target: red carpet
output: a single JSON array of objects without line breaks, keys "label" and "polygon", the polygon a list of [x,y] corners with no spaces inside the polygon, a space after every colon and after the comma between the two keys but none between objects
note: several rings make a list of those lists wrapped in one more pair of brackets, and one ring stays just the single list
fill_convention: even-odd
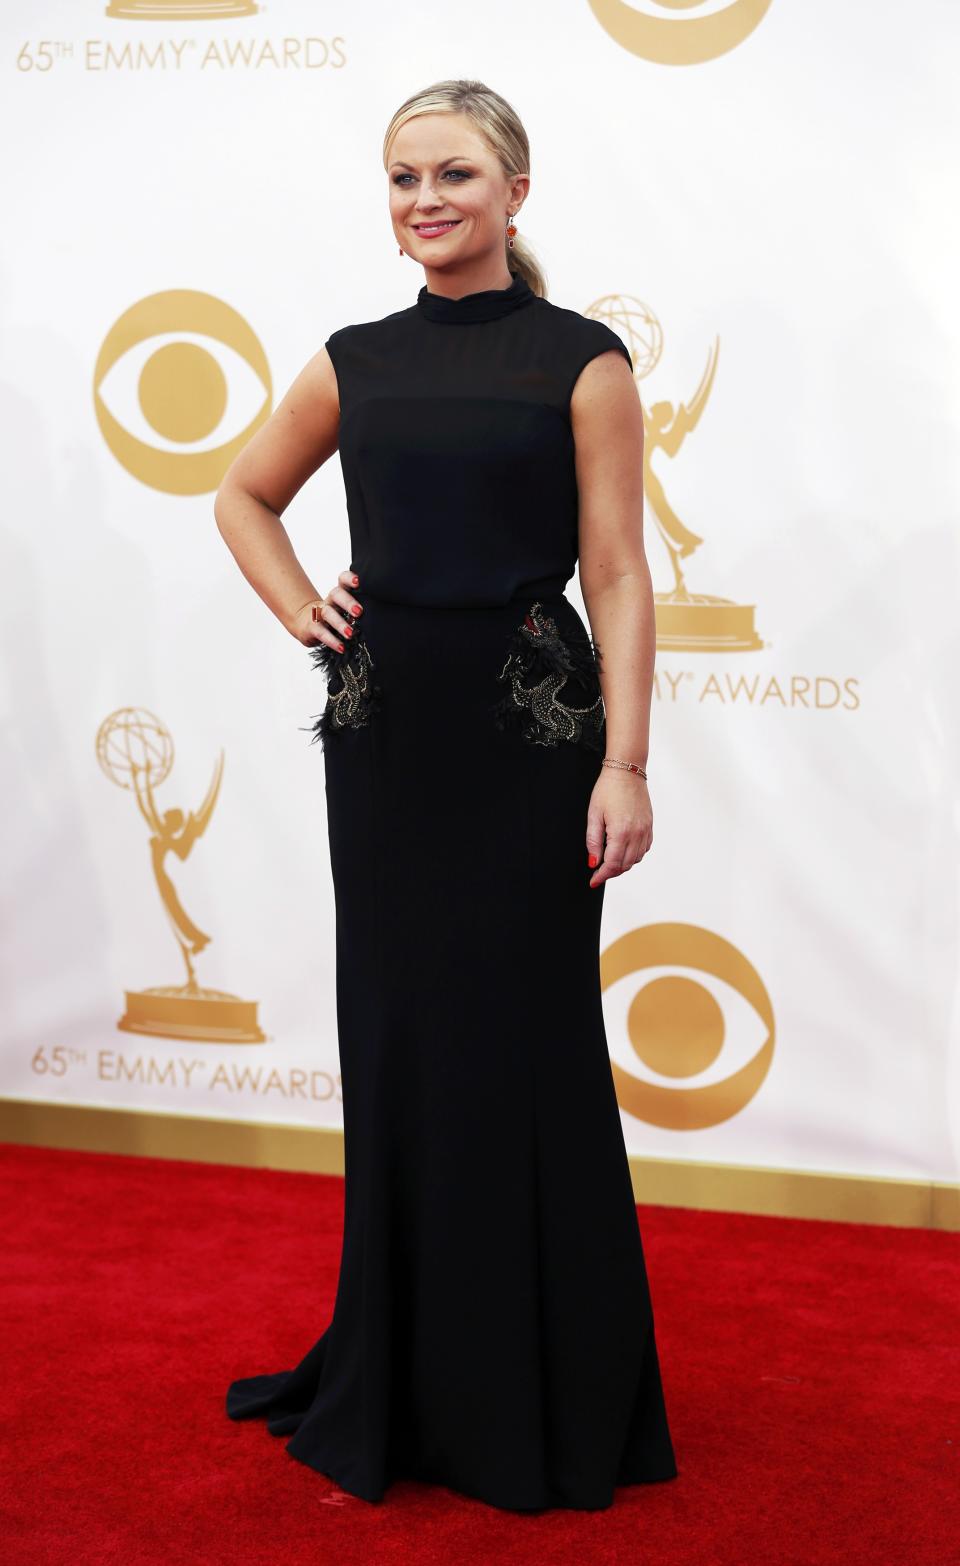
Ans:
[{"label": "red carpet", "polygon": [[296,1462],[260,1423],[234,1424],[223,1413],[223,1397],[230,1378],[294,1365],[330,1320],[339,1256],[343,1182],[323,1177],[1,1145],[4,1205],[2,1558],[11,1566],[139,1566],[261,1566],[376,1566],[522,1562],[586,1566],[949,1566],[960,1559],[960,1348],[960,1236],[944,1233],[640,1207],[679,1477],[666,1485],[621,1488],[609,1511],[511,1515],[438,1487],[398,1481],[378,1506],[345,1496],[335,1484]]}]

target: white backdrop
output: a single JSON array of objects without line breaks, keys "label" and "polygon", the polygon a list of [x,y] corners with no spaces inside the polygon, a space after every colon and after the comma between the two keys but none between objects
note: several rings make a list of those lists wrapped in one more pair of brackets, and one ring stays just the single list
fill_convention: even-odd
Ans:
[{"label": "white backdrop", "polygon": [[[15,0],[2,8],[4,189],[2,234],[4,901],[3,1097],[321,1126],[341,1123],[322,752],[306,730],[323,702],[322,677],[243,580],[213,523],[212,496],[235,448],[334,328],[413,304],[423,271],[396,252],[379,149],[390,114],[413,90],[446,76],[477,76],[515,103],[530,133],[534,167],[522,230],[546,268],[553,300],[662,338],[662,352],[639,384],[645,407],[690,405],[717,342],[713,386],[675,455],[652,449],[651,468],[676,515],[704,542],[681,563],[689,593],[728,600],[730,623],[753,621],[758,645],[736,651],[660,642],[650,756],[656,842],[647,860],[606,890],[603,966],[608,1034],[630,1151],[695,1160],[951,1180],[958,1175],[957,375],[956,60],[960,14],[950,0],[908,6],[896,0],[707,0],[682,12],[662,0],[520,6],[487,0],[482,15],[447,3],[237,5],[107,6],[104,0]],[[150,836],[123,762],[150,757],[156,810],[198,812],[222,751],[223,779],[206,831],[163,863],[185,912],[212,940],[194,960],[197,985],[246,1005],[177,992],[188,978],[151,866]],[[340,469],[336,458],[311,479],[284,519],[320,592],[350,560]],[[756,27],[737,45],[698,63],[659,62],[645,20],[670,28],[669,51],[695,54],[694,24],[727,42],[752,6]],[[674,586],[669,557],[650,512],[646,540],[658,595]],[[265,1035],[259,1043],[218,1042],[207,1024],[225,1013]],[[117,1027],[125,1012],[147,1020],[147,1033]]]}]

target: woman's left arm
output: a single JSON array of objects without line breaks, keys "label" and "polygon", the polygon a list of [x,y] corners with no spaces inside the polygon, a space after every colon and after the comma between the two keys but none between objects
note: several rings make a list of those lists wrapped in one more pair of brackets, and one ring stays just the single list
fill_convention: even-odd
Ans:
[{"label": "woman's left arm", "polygon": [[[646,769],[656,640],[653,589],[643,541],[643,414],[637,387],[624,358],[615,348],[590,360],[577,380],[571,404],[579,501],[579,572],[581,589],[592,633],[600,654],[600,677],[606,715],[606,756],[634,762]],[[645,779],[623,768],[601,767],[588,810],[586,844],[592,888],[634,866],[652,846],[652,809]]]}]

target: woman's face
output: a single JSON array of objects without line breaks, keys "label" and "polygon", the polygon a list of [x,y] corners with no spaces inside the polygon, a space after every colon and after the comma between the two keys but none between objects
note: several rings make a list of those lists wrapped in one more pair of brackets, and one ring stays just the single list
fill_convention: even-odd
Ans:
[{"label": "woman's face", "polygon": [[507,179],[498,160],[465,116],[452,113],[429,113],[406,122],[397,133],[390,148],[388,166],[390,213],[394,231],[403,250],[426,267],[444,269],[489,258],[499,263],[503,258],[508,211],[515,213],[530,186],[527,174]]}]

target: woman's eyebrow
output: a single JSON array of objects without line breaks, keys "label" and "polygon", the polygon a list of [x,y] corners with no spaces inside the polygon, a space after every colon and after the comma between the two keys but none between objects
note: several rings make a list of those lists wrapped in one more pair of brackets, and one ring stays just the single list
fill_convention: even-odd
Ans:
[{"label": "woman's eyebrow", "polygon": [[[444,159],[437,165],[440,169],[453,162],[469,162],[473,161],[470,157],[462,156],[455,156]],[[391,168],[396,167],[411,168],[412,166],[397,160],[390,165]]]}]

